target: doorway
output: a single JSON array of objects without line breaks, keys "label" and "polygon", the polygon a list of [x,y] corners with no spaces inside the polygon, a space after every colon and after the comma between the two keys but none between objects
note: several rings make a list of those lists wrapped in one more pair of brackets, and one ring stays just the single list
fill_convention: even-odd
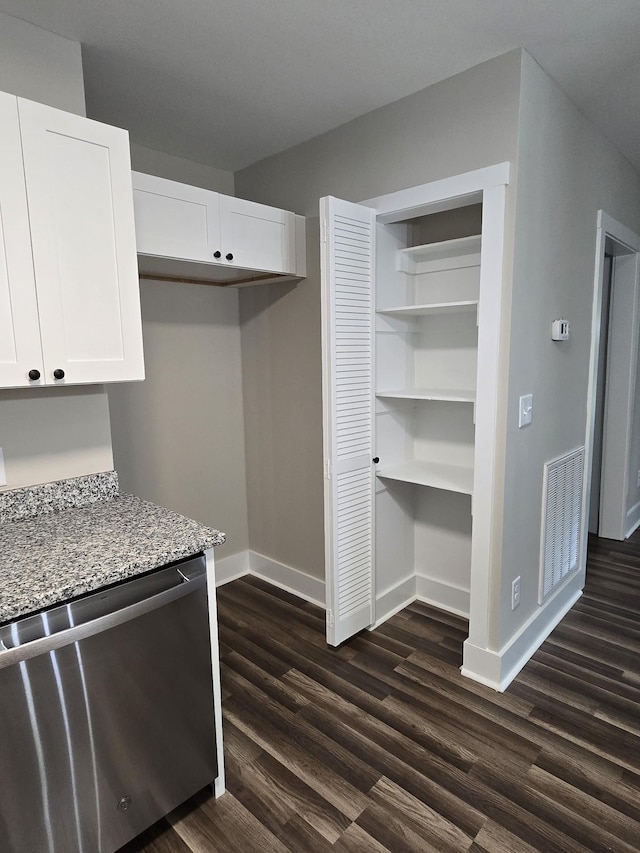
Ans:
[{"label": "doorway", "polygon": [[640,237],[600,210],[598,219],[587,430],[587,456],[588,464],[585,497],[590,503],[588,530],[603,538],[625,540],[640,524],[640,403],[638,399],[639,299],[639,265]]},{"label": "doorway", "polygon": [[602,471],[606,384],[610,306],[613,265],[613,257],[610,253],[606,253],[604,262],[602,288],[602,305],[600,325],[598,334],[601,345],[597,375],[592,473],[590,492],[589,525],[589,534],[597,535],[599,530],[600,512],[600,493],[602,481]]}]

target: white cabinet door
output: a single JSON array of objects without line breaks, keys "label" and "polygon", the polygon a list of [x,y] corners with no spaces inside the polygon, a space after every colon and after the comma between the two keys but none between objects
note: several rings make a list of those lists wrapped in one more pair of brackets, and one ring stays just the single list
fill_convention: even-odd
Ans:
[{"label": "white cabinet door", "polygon": [[144,378],[140,308],[128,136],[125,131],[29,101],[18,99],[24,165],[46,382],[66,384],[118,381]]},{"label": "white cabinet door", "polygon": [[296,271],[295,215],[291,212],[233,197],[220,195],[220,206],[221,245],[223,249],[223,259],[233,266],[250,269],[269,271],[294,275]]},{"label": "white cabinet door", "polygon": [[42,382],[43,366],[32,260],[28,210],[25,190],[16,96],[0,93],[0,388],[16,387],[30,385],[29,371],[37,371],[41,376],[30,384]]},{"label": "white cabinet door", "polygon": [[223,257],[220,240],[219,206],[218,193],[169,180],[133,171],[134,200],[137,250],[140,254],[185,259],[201,262],[216,263]]},{"label": "white cabinet door", "polygon": [[[134,202],[137,250],[141,258],[141,270],[150,274],[157,273],[161,276],[195,276],[196,280],[233,282],[234,278],[243,279],[243,271],[302,277],[306,275],[304,218],[287,211],[154,176],[133,172]],[[208,270],[202,264],[210,265]]]},{"label": "white cabinet door", "polygon": [[375,229],[376,213],[371,209],[330,197],[320,201],[322,293],[323,393],[325,487],[325,541],[327,642],[335,646],[374,622],[374,478],[372,470],[374,405],[373,370],[373,346]]}]

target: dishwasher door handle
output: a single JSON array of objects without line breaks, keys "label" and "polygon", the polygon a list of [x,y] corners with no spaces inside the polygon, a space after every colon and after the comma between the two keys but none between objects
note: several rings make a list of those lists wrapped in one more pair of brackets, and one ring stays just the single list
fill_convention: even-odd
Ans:
[{"label": "dishwasher door handle", "polygon": [[38,655],[47,653],[108,630],[184,597],[202,588],[206,583],[206,573],[195,577],[189,577],[181,572],[176,572],[181,581],[170,588],[141,600],[78,625],[63,629],[56,632],[0,651],[0,670],[7,666],[28,660]]}]

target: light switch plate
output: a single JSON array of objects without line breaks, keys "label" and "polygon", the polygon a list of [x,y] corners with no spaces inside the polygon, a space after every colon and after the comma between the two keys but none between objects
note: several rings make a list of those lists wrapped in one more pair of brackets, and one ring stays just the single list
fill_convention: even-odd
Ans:
[{"label": "light switch plate", "polygon": [[4,462],[4,458],[2,448],[0,448],[0,486],[3,486],[7,484],[5,466]]},{"label": "light switch plate", "polygon": [[520,396],[519,401],[519,429],[531,423],[532,421],[533,395],[531,394]]}]

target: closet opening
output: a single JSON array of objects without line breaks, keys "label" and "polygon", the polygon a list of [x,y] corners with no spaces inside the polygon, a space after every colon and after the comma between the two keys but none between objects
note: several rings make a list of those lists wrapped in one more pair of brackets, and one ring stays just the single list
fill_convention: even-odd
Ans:
[{"label": "closet opening", "polygon": [[375,622],[388,618],[399,592],[415,587],[415,596],[427,603],[469,619],[476,392],[482,203],[424,215],[391,224],[376,224],[375,353],[375,447],[377,455],[375,497]]},{"label": "closet opening", "polygon": [[490,647],[490,598],[493,549],[501,534],[495,482],[496,435],[506,187],[509,180],[509,164],[504,163],[357,203],[329,197],[320,201],[321,236],[325,514],[325,564],[328,644],[337,646],[362,629],[375,627],[416,599],[469,619],[469,634],[462,649],[462,673],[501,690],[501,657]]}]

